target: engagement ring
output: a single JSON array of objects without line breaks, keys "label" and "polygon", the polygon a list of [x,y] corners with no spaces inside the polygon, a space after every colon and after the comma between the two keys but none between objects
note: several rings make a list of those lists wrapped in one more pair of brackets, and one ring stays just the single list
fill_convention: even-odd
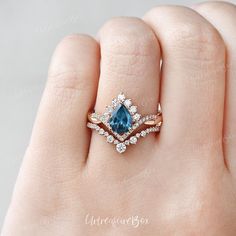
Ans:
[{"label": "engagement ring", "polygon": [[120,153],[126,152],[127,146],[136,144],[140,138],[145,137],[150,133],[159,132],[162,124],[162,116],[160,104],[157,109],[157,114],[146,115],[142,116],[138,111],[137,106],[133,105],[131,99],[126,98],[124,94],[120,93],[117,98],[113,99],[111,105],[106,107],[104,114],[99,114],[95,112],[88,113],[88,122],[87,124],[88,128],[93,129],[106,138],[107,142],[116,145],[116,150]]}]

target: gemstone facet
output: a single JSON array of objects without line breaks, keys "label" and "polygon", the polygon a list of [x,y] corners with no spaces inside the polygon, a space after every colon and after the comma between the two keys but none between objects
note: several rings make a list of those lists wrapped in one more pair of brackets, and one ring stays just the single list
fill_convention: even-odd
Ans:
[{"label": "gemstone facet", "polygon": [[119,104],[114,110],[110,119],[109,118],[109,123],[113,131],[119,134],[122,134],[127,132],[130,130],[128,129],[132,127],[132,117],[128,110],[123,104]]}]

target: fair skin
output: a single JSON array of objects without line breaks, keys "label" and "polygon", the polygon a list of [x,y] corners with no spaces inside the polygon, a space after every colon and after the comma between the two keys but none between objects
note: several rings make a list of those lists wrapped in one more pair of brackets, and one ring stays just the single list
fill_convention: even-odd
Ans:
[{"label": "fair skin", "polygon": [[[17,182],[1,236],[122,235],[164,235],[231,236],[236,234],[236,109],[236,6],[222,2],[207,2],[190,8],[177,6],[160,6],[149,11],[142,19],[132,18],[114,18],[104,25],[98,34],[97,41],[91,37],[83,35],[71,35],[62,40],[55,51],[49,71],[49,76],[40,106],[32,135]],[[121,155],[116,152],[114,146],[105,142],[104,138],[86,128],[87,113],[95,107],[96,111],[103,113],[104,109],[121,90],[138,105],[141,114],[155,113],[158,102],[161,101],[164,121],[160,135],[151,134]],[[86,214],[100,218],[113,217],[127,218],[136,215],[148,219],[148,224],[136,228],[125,224],[114,227],[110,224],[94,226],[85,223]],[[160,71],[160,59],[164,60]]]}]

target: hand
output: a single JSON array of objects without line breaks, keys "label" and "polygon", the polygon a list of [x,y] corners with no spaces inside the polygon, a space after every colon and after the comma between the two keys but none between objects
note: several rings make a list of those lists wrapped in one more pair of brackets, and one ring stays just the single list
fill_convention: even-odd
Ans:
[{"label": "hand", "polygon": [[[4,225],[2,236],[85,235],[140,235],[155,236],[185,235],[230,236],[236,234],[236,122],[236,49],[235,45],[236,33],[236,7],[232,4],[220,2],[209,2],[195,6],[194,10],[185,7],[169,6],[161,6],[153,9],[144,16],[143,20],[135,18],[114,18],[103,26],[98,35],[99,43],[91,37],[83,35],[71,35],[62,40],[55,51],[49,71],[48,81],[43,96],[31,138],[17,182],[11,204]],[[113,145],[109,144],[100,136],[86,127],[87,113],[94,108],[98,112],[103,113],[105,108],[121,90],[138,105],[140,114],[155,114],[159,99],[162,106],[164,123],[159,135],[151,134],[122,154],[117,153]],[[161,57],[163,60],[162,69],[159,68]],[[113,218],[121,220],[112,223]]]}]

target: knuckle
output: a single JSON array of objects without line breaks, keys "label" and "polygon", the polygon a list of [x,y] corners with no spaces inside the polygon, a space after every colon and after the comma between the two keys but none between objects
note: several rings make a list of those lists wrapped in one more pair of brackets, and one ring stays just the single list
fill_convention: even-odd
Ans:
[{"label": "knuckle", "polygon": [[128,17],[124,17],[120,18],[114,18],[108,21],[102,28],[99,33],[101,45],[102,50],[113,54],[124,55],[129,55],[148,56],[153,50],[158,49],[158,44],[155,35],[152,31],[141,19]]},{"label": "knuckle", "polygon": [[236,14],[236,5],[232,3],[224,1],[212,1],[208,2],[205,2],[198,4],[194,6],[194,9],[199,10],[207,10],[207,13],[211,13],[213,11],[222,11],[226,13],[226,14],[229,13],[231,14],[232,13]]},{"label": "knuckle", "polygon": [[89,83],[87,83],[86,75],[82,72],[77,70],[70,70],[72,71],[67,71],[55,73],[54,72],[52,73],[49,72],[47,84],[51,87],[57,90],[61,90],[61,91],[65,90],[78,91],[76,92],[82,91],[88,89],[89,85]]},{"label": "knuckle", "polygon": [[166,40],[169,45],[169,49],[175,49],[180,50],[185,52],[189,59],[213,62],[217,59],[220,59],[221,62],[224,57],[225,51],[225,46],[223,41],[220,35],[215,28],[204,25],[191,24],[183,23],[178,25],[175,29],[170,30],[167,34],[167,40]]},{"label": "knuckle", "polygon": [[60,41],[59,46],[59,47],[61,46],[65,46],[66,43],[66,45],[68,44],[70,45],[71,43],[82,44],[97,44],[94,38],[88,35],[84,34],[71,34],[66,36]]},{"label": "knuckle", "polygon": [[177,55],[179,54],[181,60],[186,61],[190,61],[194,63],[193,65],[200,65],[208,71],[211,71],[217,64],[217,69],[214,70],[218,72],[222,70],[225,62],[225,45],[222,38],[218,32],[213,26],[201,24],[194,24],[182,23],[177,26],[173,31],[168,32],[169,36],[166,40],[170,50],[175,51]]},{"label": "knuckle", "polygon": [[[97,42],[91,37],[87,35],[74,34],[64,37],[56,48],[49,70],[48,75],[47,85],[59,89],[63,89],[82,90],[87,89],[90,83],[91,79],[96,71],[97,61],[96,54],[97,47]],[[74,56],[78,53],[78,57]]]},{"label": "knuckle", "polygon": [[63,38],[59,43],[56,49],[55,54],[58,55],[62,55],[63,53],[64,62],[68,57],[64,55],[69,55],[72,58],[77,51],[79,57],[84,57],[86,61],[90,58],[94,58],[91,56],[99,54],[99,46],[97,41],[92,37],[88,35],[82,34],[72,34]]},{"label": "knuckle", "polygon": [[216,2],[212,1],[214,2],[207,2],[195,5],[193,8],[201,14],[202,14],[207,17],[212,18],[213,15],[213,18],[217,17],[221,16],[220,17],[225,20],[221,21],[228,25],[229,29],[235,25],[236,23],[236,5],[233,4],[228,2]]},{"label": "knuckle", "polygon": [[197,47],[195,46],[204,47],[207,49],[214,48],[217,46],[220,46],[223,42],[220,35],[214,27],[204,24],[199,24],[184,22],[178,22],[173,28],[169,28],[166,32],[166,39],[170,44],[178,46],[190,46]]},{"label": "knuckle", "polygon": [[186,7],[178,7],[165,6],[161,7],[157,7],[150,10],[145,16],[148,22],[155,26],[154,27],[158,28],[157,24],[163,21],[166,27],[164,29],[162,25],[162,32],[159,32],[161,35],[164,47],[166,46],[166,50],[178,49],[184,50],[188,53],[191,52],[192,57],[196,57],[196,59],[207,59],[211,60],[219,53],[223,55],[225,48],[223,40],[220,34],[214,27],[201,17],[194,11]]}]

